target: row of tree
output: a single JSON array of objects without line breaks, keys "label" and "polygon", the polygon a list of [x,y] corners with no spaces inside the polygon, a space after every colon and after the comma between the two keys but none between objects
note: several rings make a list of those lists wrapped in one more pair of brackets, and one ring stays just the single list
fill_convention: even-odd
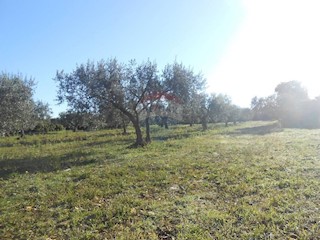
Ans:
[{"label": "row of tree", "polygon": [[[110,126],[122,126],[126,132],[126,125],[131,122],[135,130],[136,137],[135,146],[142,146],[151,141],[150,132],[150,122],[154,121],[167,128],[169,121],[192,124],[201,123],[205,131],[208,122],[224,121],[227,125],[228,121],[237,121],[241,114],[242,110],[231,103],[231,99],[224,95],[208,95],[204,93],[206,81],[201,74],[193,72],[192,68],[187,68],[181,63],[174,62],[165,66],[163,70],[159,71],[155,62],[147,61],[138,64],[135,60],[127,63],[121,63],[114,59],[110,59],[106,61],[102,60],[96,63],[90,62],[77,66],[75,70],[70,73],[58,71],[55,78],[59,88],[58,99],[60,103],[67,102],[70,111],[60,116],[61,119],[73,119],[73,127],[83,126],[85,122],[89,125],[95,126],[99,123],[106,123]],[[143,137],[141,129],[142,123],[146,128],[146,137]]]},{"label": "row of tree", "polygon": [[10,135],[19,133],[24,136],[24,130],[39,129],[41,125],[43,125],[49,121],[51,112],[49,105],[41,101],[33,101],[33,95],[35,83],[32,78],[25,78],[20,74],[12,74],[2,73],[0,76],[0,100],[1,104],[0,109],[0,133],[3,135]]},{"label": "row of tree", "polygon": [[310,99],[307,90],[297,81],[290,81],[288,82],[280,83],[275,89],[275,93],[267,97],[262,98],[254,97],[251,102],[251,107],[253,115],[253,120],[279,120],[283,127],[306,128],[320,128],[320,97],[316,97],[315,99]]},{"label": "row of tree", "polygon": [[[167,128],[170,123],[187,123],[191,125],[201,123],[205,131],[208,122],[225,122],[241,120],[249,120],[249,118],[244,119],[244,111],[231,103],[231,99],[227,95],[204,94],[205,80],[201,74],[195,74],[192,69],[176,62],[166,65],[162,71],[158,71],[156,63],[148,61],[138,64],[134,60],[126,64],[117,62],[116,58],[98,62],[99,63],[88,62],[79,66],[71,73],[57,72],[55,80],[58,84],[58,103],[67,102],[69,110],[60,114],[59,118],[50,119],[51,111],[48,104],[33,100],[33,96],[35,84],[32,78],[26,78],[19,74],[13,74],[1,73],[0,78],[0,98],[1,102],[0,113],[0,134],[9,135],[27,132],[42,133],[64,129],[82,130],[106,128],[117,128],[122,127],[125,134],[127,125],[131,122],[135,129],[136,137],[135,146],[141,146],[151,141],[150,132],[150,124],[158,124]],[[146,127],[146,138],[142,137],[141,125]]]},{"label": "row of tree", "polygon": [[[76,130],[81,129],[122,128],[125,134],[127,125],[131,123],[135,129],[136,139],[134,146],[142,146],[151,141],[150,130],[150,124],[158,124],[166,128],[171,122],[189,124],[200,123],[205,131],[210,122],[223,122],[227,125],[231,122],[254,120],[279,120],[283,127],[297,127],[320,128],[320,97],[313,100],[309,99],[307,91],[296,81],[282,83],[277,86],[273,95],[263,98],[253,97],[251,104],[251,109],[244,109],[234,105],[228,96],[220,94],[205,94],[206,82],[202,75],[185,66],[181,63],[174,62],[165,66],[162,70],[158,70],[157,64],[148,60],[139,64],[135,61],[121,63],[114,59],[110,59],[106,61],[102,60],[96,63],[89,61],[76,67],[72,72],[57,71],[55,78],[58,88],[57,96],[59,104],[65,102],[69,105],[67,112],[61,113],[58,119],[50,119],[50,109],[48,105],[40,101],[33,101],[34,83],[33,79],[24,78],[20,75],[12,75],[4,73],[0,74],[0,130],[2,134],[14,134],[18,131],[22,134],[26,131],[46,132],[52,130],[71,129]],[[142,126],[145,126],[145,138],[143,135]]]}]

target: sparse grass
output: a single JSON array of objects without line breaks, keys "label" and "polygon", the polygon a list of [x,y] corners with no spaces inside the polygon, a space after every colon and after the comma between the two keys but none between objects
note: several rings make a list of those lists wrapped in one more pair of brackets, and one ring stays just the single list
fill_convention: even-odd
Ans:
[{"label": "sparse grass", "polygon": [[28,136],[20,141],[15,138],[0,138],[0,239],[320,239],[320,130],[280,129],[270,123],[254,122],[226,128],[212,124],[209,131],[202,133],[200,126],[175,126],[168,130],[153,127],[154,142],[144,148],[134,149],[127,148],[134,139],[134,135],[123,136],[118,130],[73,133],[65,132],[39,136]]}]

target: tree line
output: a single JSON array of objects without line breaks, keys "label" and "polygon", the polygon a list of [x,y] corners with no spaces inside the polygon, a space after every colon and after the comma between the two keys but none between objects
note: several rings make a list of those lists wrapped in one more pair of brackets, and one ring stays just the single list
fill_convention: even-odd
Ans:
[{"label": "tree line", "polygon": [[282,82],[276,86],[274,94],[267,97],[254,97],[251,102],[251,107],[253,116],[253,120],[277,120],[281,123],[282,127],[293,128],[320,128],[320,96],[313,99],[309,98],[307,90],[297,81]]},{"label": "tree line", "polygon": [[223,122],[226,126],[231,122],[255,120],[279,120],[283,127],[299,127],[316,128],[320,127],[320,97],[310,100],[307,92],[298,81],[292,81],[279,84],[275,89],[275,93],[267,97],[254,97],[251,102],[251,108],[241,108],[231,102],[231,98],[222,94],[206,94],[206,80],[201,73],[195,73],[193,69],[175,61],[159,70],[156,63],[149,60],[139,63],[133,60],[124,64],[113,58],[96,62],[90,61],[76,66],[74,70],[68,73],[63,70],[57,71],[54,80],[58,86],[57,97],[58,103],[66,102],[68,106],[67,110],[54,119],[50,117],[51,111],[49,105],[41,101],[33,101],[35,83],[33,79],[24,77],[20,74],[0,73],[0,131],[3,135],[7,135],[28,132],[45,132],[65,129],[80,130],[92,130],[106,128],[122,128],[125,135],[127,131],[127,127],[130,123],[134,128],[136,138],[133,146],[143,146],[151,141],[150,124],[156,124],[168,128],[170,124],[180,123],[192,125],[201,123],[203,131],[208,128],[208,123]]},{"label": "tree line", "polygon": [[[50,120],[51,111],[49,105],[41,101],[34,101],[33,98],[35,83],[34,79],[25,77],[20,74],[16,74],[0,73],[0,100],[1,104],[0,109],[0,131],[1,135],[13,135],[19,133],[22,137],[26,131],[35,130],[43,131],[42,126]],[[51,130],[59,130],[62,126],[51,125]]]},{"label": "tree line", "polygon": [[[143,146],[151,141],[150,124],[157,124],[166,128],[173,123],[183,123],[191,125],[201,123],[205,131],[209,122],[223,122],[227,125],[230,121],[235,122],[248,117],[241,117],[245,111],[233,104],[228,96],[220,94],[205,94],[206,81],[201,73],[196,73],[189,67],[177,62],[167,65],[159,71],[157,64],[148,60],[138,64],[134,59],[126,63],[121,63],[116,58],[95,62],[89,62],[76,66],[72,72],[66,73],[62,70],[56,72],[54,79],[58,85],[57,98],[58,103],[67,102],[68,108],[66,112],[60,113],[59,118],[50,119],[51,111],[48,104],[41,101],[34,101],[33,96],[35,83],[33,79],[28,79],[19,74],[13,74],[1,73],[0,78],[0,96],[2,105],[0,109],[0,130],[2,134],[14,134],[27,131],[45,132],[64,128],[76,130],[81,129],[122,128],[125,134],[128,124],[132,124],[135,130],[136,137],[135,146]],[[145,131],[141,131],[142,127],[145,127]]]},{"label": "tree line", "polygon": [[[135,129],[136,139],[134,146],[143,146],[151,141],[150,132],[150,123],[156,123],[167,128],[170,121],[190,124],[201,123],[205,131],[209,122],[236,122],[240,116],[241,109],[233,104],[228,96],[213,94],[209,95],[205,93],[206,80],[201,73],[195,73],[192,69],[185,66],[181,63],[175,62],[166,65],[163,69],[159,70],[156,63],[148,60],[138,64],[134,59],[124,64],[114,58],[107,60],[102,60],[96,63],[89,61],[76,67],[71,73],[66,73],[62,70],[57,72],[55,80],[58,84],[58,99],[60,103],[67,102],[69,109],[68,114],[61,117],[75,117],[79,122],[74,121],[75,127],[85,122],[92,123],[99,118],[99,122],[122,127],[126,133],[126,127],[130,122]],[[143,135],[142,126],[145,126],[145,138]]]}]

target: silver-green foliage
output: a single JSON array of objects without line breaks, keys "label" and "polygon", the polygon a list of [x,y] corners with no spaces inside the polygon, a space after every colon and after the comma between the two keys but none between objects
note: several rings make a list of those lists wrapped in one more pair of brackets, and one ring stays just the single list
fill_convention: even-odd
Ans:
[{"label": "silver-green foliage", "polygon": [[0,73],[0,100],[1,104],[0,109],[0,131],[3,133],[10,133],[28,128],[30,128],[33,123],[33,116],[34,103],[32,98],[33,92],[34,83],[33,79],[23,78],[21,74],[12,75],[14,74]]}]

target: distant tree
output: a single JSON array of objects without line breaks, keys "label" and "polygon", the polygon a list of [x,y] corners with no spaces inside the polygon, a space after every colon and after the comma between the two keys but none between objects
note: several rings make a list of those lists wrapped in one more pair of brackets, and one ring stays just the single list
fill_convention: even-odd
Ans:
[{"label": "distant tree", "polygon": [[277,96],[274,94],[267,97],[262,98],[254,97],[251,102],[251,108],[253,115],[253,120],[262,120],[266,121],[270,120],[274,120],[278,119],[279,109],[277,101]]},{"label": "distant tree", "polygon": [[[179,103],[183,109],[181,113],[185,115],[181,117],[187,120],[191,126],[197,120],[199,113],[199,104],[200,104],[198,96],[203,92],[206,82],[204,78],[201,73],[196,74],[191,68],[187,68],[181,63],[173,62],[175,63],[166,65],[163,71],[162,76],[162,83],[164,91],[168,97],[170,95],[173,99],[173,103]],[[171,108],[172,111],[175,108]],[[169,114],[170,114],[170,112],[166,112]]]},{"label": "distant tree", "polygon": [[275,94],[271,95],[267,97],[263,98],[253,97],[251,104],[251,109],[253,113],[253,120],[279,120],[283,127],[313,128],[320,128],[320,102],[319,98],[311,100],[309,99],[307,90],[302,86],[300,82],[296,81],[290,81],[288,82],[283,82],[277,85],[275,89]]},{"label": "distant tree", "polygon": [[241,110],[237,105],[231,104],[228,110],[229,111],[228,118],[228,122],[232,122],[234,125],[238,122],[240,121],[240,112]]},{"label": "distant tree", "polygon": [[[171,111],[172,108],[164,98],[165,97],[161,97],[154,105],[154,109],[153,110],[156,115],[156,120],[158,124],[161,127],[165,127],[163,128],[168,129],[168,116],[170,115]],[[161,95],[163,95],[162,93]]]},{"label": "distant tree", "polygon": [[253,119],[252,112],[250,108],[241,108],[240,110],[239,117],[239,121],[242,122],[251,121]]},{"label": "distant tree", "polygon": [[307,90],[303,87],[302,86],[300,82],[293,80],[294,81],[284,82],[283,82],[277,85],[276,89],[275,87],[275,92],[276,92],[278,97],[278,101],[285,100],[289,97],[293,97],[297,98],[301,100],[307,100],[309,99]]},{"label": "distant tree", "polygon": [[56,74],[55,80],[58,84],[57,100],[59,104],[66,102],[68,105],[70,113],[71,112],[79,114],[97,112],[96,105],[92,96],[92,92],[91,87],[89,83],[95,78],[96,72],[95,65],[88,61],[86,65],[82,64],[80,66],[76,66],[76,69],[72,73],[68,74],[63,71],[57,71]]},{"label": "distant tree", "polygon": [[298,127],[302,124],[303,118],[303,102],[309,101],[308,93],[306,89],[302,87],[301,83],[297,81],[290,81],[288,82],[280,83],[275,89],[278,108],[278,116],[280,121],[284,127]]},{"label": "distant tree", "polygon": [[219,95],[213,95],[212,94],[210,102],[211,101],[210,113],[212,121],[215,122],[224,122],[227,127],[230,119],[231,113],[232,115],[231,109],[232,111],[232,102],[230,97],[226,95],[222,94],[217,94]]},{"label": "distant tree", "polygon": [[36,121],[39,121],[50,120],[52,112],[52,111],[48,103],[44,103],[43,101],[36,101],[34,105],[34,117]]},{"label": "distant tree", "polygon": [[206,108],[206,100],[203,99],[203,97],[206,97],[202,94],[199,94],[196,92],[192,93],[191,94],[191,98],[186,103],[182,105],[182,116],[183,122],[188,123],[191,127],[194,124],[199,122],[200,118],[204,116],[204,113],[202,108]]},{"label": "distant tree", "polygon": [[4,133],[8,134],[13,133],[20,131],[23,136],[24,132],[27,128],[31,128],[34,124],[32,120],[34,107],[34,103],[32,98],[33,94],[33,89],[35,85],[34,80],[31,78],[29,79],[19,74],[12,75],[5,73],[0,73],[0,100],[1,104],[0,109],[0,130]]},{"label": "distant tree", "polygon": [[209,96],[207,96],[207,109],[209,116],[209,121],[213,123],[216,123],[220,121],[220,119],[221,109],[219,104],[218,97],[216,94],[212,94]]},{"label": "distant tree", "polygon": [[316,97],[315,99],[310,100],[306,100],[301,103],[301,110],[303,118],[301,122],[300,123],[300,127],[312,129],[313,128],[320,128],[320,97]]},{"label": "distant tree", "polygon": [[119,110],[115,108],[110,104],[108,105],[103,105],[99,106],[99,116],[100,124],[102,127],[111,128],[120,128],[120,126],[123,130],[123,135],[127,134],[127,126],[129,123],[130,122],[128,118]]},{"label": "distant tree", "polygon": [[43,133],[47,133],[49,131],[53,131],[55,130],[55,126],[52,124],[51,123],[51,117],[52,111],[50,108],[48,103],[44,103],[43,101],[38,101],[34,103],[33,114],[33,120],[35,125],[34,129],[29,129],[28,132],[34,132],[39,133],[39,132]]},{"label": "distant tree", "polygon": [[59,115],[59,122],[68,130],[78,131],[78,130],[87,128],[86,127],[86,118],[85,113],[79,114],[81,113],[70,111],[66,111],[68,112],[61,112]]},{"label": "distant tree", "polygon": [[199,114],[200,122],[202,126],[202,130],[204,131],[208,129],[208,124],[210,116],[210,113],[212,105],[212,96],[210,96],[206,94],[203,94],[196,96],[196,98],[199,102],[199,107],[195,108],[199,111]]}]

